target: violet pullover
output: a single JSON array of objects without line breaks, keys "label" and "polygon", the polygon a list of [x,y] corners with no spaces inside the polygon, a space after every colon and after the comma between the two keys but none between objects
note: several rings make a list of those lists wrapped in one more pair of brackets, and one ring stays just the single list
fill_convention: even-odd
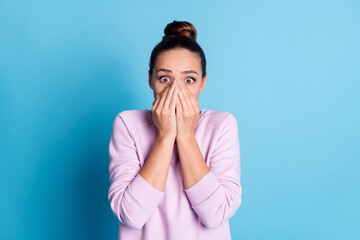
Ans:
[{"label": "violet pullover", "polygon": [[128,110],[120,112],[114,119],[109,147],[110,164],[109,165],[110,185],[108,193],[111,209],[119,220],[119,230],[118,239],[125,240],[226,240],[231,239],[229,220],[235,213],[241,203],[242,188],[240,184],[240,145],[238,135],[238,127],[236,118],[230,112],[209,110],[203,109],[200,114],[200,119],[195,130],[195,136],[204,160],[211,171],[188,189],[184,189],[181,166],[175,140],[173,152],[164,193],[154,187],[138,174],[151,151],[157,136],[157,129],[152,120],[152,110],[145,109],[143,110]]}]

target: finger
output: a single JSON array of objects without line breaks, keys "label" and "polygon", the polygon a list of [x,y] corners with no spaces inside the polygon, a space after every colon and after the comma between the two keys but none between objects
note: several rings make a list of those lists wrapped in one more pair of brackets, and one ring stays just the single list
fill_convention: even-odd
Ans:
[{"label": "finger", "polygon": [[188,102],[189,102],[192,107],[196,112],[200,112],[199,110],[199,106],[200,106],[199,102],[196,98],[195,96],[186,85],[184,88],[185,89],[185,93],[187,97]]},{"label": "finger", "polygon": [[181,115],[183,111],[183,110],[180,99],[180,93],[179,95],[180,89],[179,91],[180,87],[179,85],[177,88],[176,104],[175,108],[176,106],[176,111],[177,117]]},{"label": "finger", "polygon": [[167,84],[157,96],[159,96],[163,95],[169,86],[171,84]]},{"label": "finger", "polygon": [[177,97],[178,99],[178,93],[177,95],[178,90],[178,86],[176,85],[171,96],[171,98],[169,104],[169,108],[171,111],[175,111],[176,101]]},{"label": "finger", "polygon": [[159,96],[160,99],[159,106],[164,106],[164,102],[168,91],[171,86],[171,84],[167,84]]},{"label": "finger", "polygon": [[168,87],[169,84],[167,84],[162,90],[160,93],[156,95],[156,99],[157,98],[165,92]]},{"label": "finger", "polygon": [[160,99],[158,96],[154,101],[152,105],[151,109],[152,113],[157,107]]},{"label": "finger", "polygon": [[188,102],[186,98],[185,93],[184,87],[182,84],[179,90],[179,98],[182,108],[183,111],[186,112],[190,109],[188,108],[191,107]]},{"label": "finger", "polygon": [[177,85],[177,84],[174,80],[171,84],[171,86],[168,91],[166,95],[165,101],[164,104],[164,108],[169,108],[169,105],[172,98],[173,93]]},{"label": "finger", "polygon": [[164,88],[161,92],[160,94],[164,94],[166,90],[170,87],[171,87],[171,82],[169,82]]}]

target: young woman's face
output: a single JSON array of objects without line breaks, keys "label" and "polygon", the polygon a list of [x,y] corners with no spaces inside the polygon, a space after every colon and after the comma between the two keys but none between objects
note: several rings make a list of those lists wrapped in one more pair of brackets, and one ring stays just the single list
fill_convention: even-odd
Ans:
[{"label": "young woman's face", "polygon": [[149,84],[154,94],[154,99],[161,92],[166,85],[173,81],[181,81],[187,86],[194,96],[198,99],[199,95],[204,89],[206,84],[207,75],[206,73],[204,77],[202,76],[200,58],[196,53],[193,53],[185,49],[172,49],[164,52],[158,55],[155,63],[152,75],[151,77],[149,72]]}]

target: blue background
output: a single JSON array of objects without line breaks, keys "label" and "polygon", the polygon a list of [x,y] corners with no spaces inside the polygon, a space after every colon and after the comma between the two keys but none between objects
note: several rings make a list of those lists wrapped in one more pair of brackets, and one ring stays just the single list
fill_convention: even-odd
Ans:
[{"label": "blue background", "polygon": [[241,183],[243,188],[242,205],[230,220],[232,239],[360,239],[360,181],[359,177],[360,115],[360,1],[140,1],[53,1],[45,0],[30,1],[0,0],[0,159],[0,239],[116,239],[118,232],[118,221],[111,211],[107,196],[109,183],[108,166],[109,162],[108,147],[114,117],[122,110],[151,108],[153,94],[148,85],[148,64],[152,49],[161,39],[165,25],[174,20],[185,20],[194,24],[198,32],[198,41],[206,54],[208,77],[206,88],[200,95],[201,108],[231,111],[238,120],[241,151]]}]

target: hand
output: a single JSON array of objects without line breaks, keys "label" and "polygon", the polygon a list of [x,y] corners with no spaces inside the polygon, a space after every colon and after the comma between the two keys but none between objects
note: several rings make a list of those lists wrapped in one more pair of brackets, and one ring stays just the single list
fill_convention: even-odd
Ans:
[{"label": "hand", "polygon": [[169,83],[156,98],[153,103],[153,105],[151,109],[152,113],[152,117],[153,121],[157,128],[158,136],[162,137],[171,138],[175,139],[176,135],[176,125],[175,108],[177,92],[177,84],[174,80],[173,82]]},{"label": "hand", "polygon": [[200,118],[200,103],[196,98],[191,92],[188,87],[181,82],[178,87],[178,95],[177,93],[178,98],[176,102],[176,119],[177,131],[176,138],[186,136],[184,137],[190,136],[194,136],[196,126]]}]

